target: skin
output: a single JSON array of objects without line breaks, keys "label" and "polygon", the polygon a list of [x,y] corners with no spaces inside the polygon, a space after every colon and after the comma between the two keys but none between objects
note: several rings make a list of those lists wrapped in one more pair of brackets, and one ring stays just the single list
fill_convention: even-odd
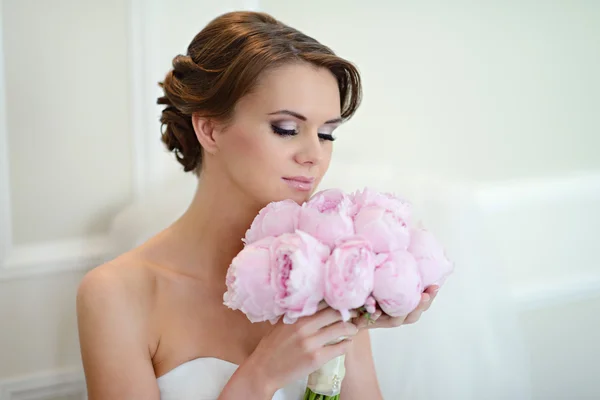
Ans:
[{"label": "skin", "polygon": [[[353,322],[343,323],[338,312],[327,308],[292,325],[249,322],[242,313],[230,310],[222,304],[227,269],[232,259],[242,248],[241,239],[258,211],[269,202],[290,198],[300,203],[308,199],[313,192],[293,189],[282,177],[303,176],[314,178],[314,190],[327,170],[331,159],[333,144],[328,138],[339,124],[340,102],[336,80],[329,71],[306,64],[290,64],[265,72],[255,90],[237,103],[232,118],[227,124],[193,115],[193,123],[196,135],[204,149],[202,171],[196,195],[184,215],[163,231],[139,247],[89,272],[84,278],[78,290],[77,307],[81,351],[90,400],[131,399],[158,400],[160,396],[156,379],[185,362],[202,357],[214,357],[240,365],[221,394],[220,399],[248,398],[269,400],[276,390],[309,373],[336,355],[346,354],[347,379],[343,382],[341,397],[345,400],[381,397],[372,358],[368,329],[393,327],[415,322],[436,296],[428,287],[417,310],[402,319],[375,315],[376,322],[369,325],[355,314]],[[292,130],[297,134],[284,136],[274,133],[272,125],[279,129]],[[351,338],[335,345],[325,344],[343,334]],[[280,110],[287,110],[302,116],[298,118]]]}]

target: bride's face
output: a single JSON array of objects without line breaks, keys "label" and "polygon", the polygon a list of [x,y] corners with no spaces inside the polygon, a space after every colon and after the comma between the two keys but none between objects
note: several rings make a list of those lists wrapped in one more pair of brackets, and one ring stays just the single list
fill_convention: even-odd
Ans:
[{"label": "bride's face", "polygon": [[236,106],[232,120],[215,139],[218,150],[212,158],[226,174],[230,182],[246,195],[262,205],[272,201],[292,199],[300,203],[308,199],[317,187],[327,170],[331,159],[335,130],[340,123],[340,96],[336,78],[328,70],[307,64],[289,64],[265,73],[254,91],[241,99]]}]

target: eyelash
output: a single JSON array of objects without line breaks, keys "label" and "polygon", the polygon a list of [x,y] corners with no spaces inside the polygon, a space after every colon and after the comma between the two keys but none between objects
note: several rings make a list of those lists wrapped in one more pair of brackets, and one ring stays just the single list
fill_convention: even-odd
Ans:
[{"label": "eyelash", "polygon": [[[271,125],[273,132],[281,136],[293,136],[297,134],[298,133],[294,130],[288,130],[280,128],[275,125]],[[330,134],[318,134],[319,138],[323,140],[331,141],[335,141],[337,139]]]}]

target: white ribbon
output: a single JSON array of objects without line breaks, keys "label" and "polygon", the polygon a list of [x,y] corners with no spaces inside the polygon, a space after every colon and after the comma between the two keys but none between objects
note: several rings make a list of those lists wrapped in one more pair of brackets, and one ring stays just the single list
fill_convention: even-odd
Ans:
[{"label": "white ribbon", "polygon": [[341,385],[346,372],[344,363],[345,361],[345,355],[341,355],[329,361],[320,368],[309,375],[307,386],[315,393],[328,396],[334,396],[339,394],[341,390]]}]

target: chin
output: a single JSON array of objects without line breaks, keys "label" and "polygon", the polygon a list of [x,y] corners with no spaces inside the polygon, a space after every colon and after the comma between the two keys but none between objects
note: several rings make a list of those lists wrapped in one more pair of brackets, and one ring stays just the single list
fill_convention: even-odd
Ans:
[{"label": "chin", "polygon": [[259,188],[253,187],[251,192],[249,189],[246,193],[255,199],[260,208],[265,207],[268,203],[286,200],[290,200],[294,201],[300,205],[309,200],[316,191],[316,185],[310,190],[298,190],[290,187],[286,184]]},{"label": "chin", "polygon": [[310,199],[310,193],[304,193],[302,194],[295,194],[295,196],[290,197],[290,199],[296,202],[300,205],[302,205],[302,204]]},{"label": "chin", "polygon": [[287,200],[292,200],[301,205],[309,199],[313,192],[306,192],[290,190],[286,187],[284,190],[280,190],[268,196],[261,196],[259,201],[262,207],[263,207],[272,202]]}]

